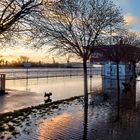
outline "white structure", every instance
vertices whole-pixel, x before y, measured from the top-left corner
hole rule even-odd
[[[111,78],[116,78],[117,71],[116,64],[115,62],[104,62],[102,65],[102,76],[108,77]],[[128,64],[123,62],[120,62],[119,67],[119,74],[120,78],[123,77],[132,76],[134,71],[134,66],[132,64]]]

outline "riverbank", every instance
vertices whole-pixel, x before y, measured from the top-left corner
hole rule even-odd
[[[95,104],[88,104],[88,111],[84,108],[83,97],[81,96],[79,97],[75,97],[50,103],[24,109],[19,110],[14,112],[11,112],[0,115],[0,139],[3,140],[86,140],[128,140],[140,140],[139,128],[140,130],[140,103],[139,101],[130,108],[128,107],[133,104],[129,101],[131,100],[125,101],[126,106],[122,106],[120,109],[120,116],[118,120],[117,108],[113,106],[107,101],[103,101],[96,98]]]

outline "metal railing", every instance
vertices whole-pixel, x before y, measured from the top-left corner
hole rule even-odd
[[[18,79],[35,78],[41,78],[58,77],[75,76],[83,76],[83,70],[82,68],[76,69],[66,69],[68,68],[64,69],[63,68],[57,69],[43,69],[39,68],[41,69],[0,69],[0,74],[6,74],[6,80]],[[101,75],[101,67],[96,67],[98,68],[88,68],[88,75]],[[140,74],[140,67],[137,67],[136,70],[137,75]]]
[[[0,73],[2,73],[6,74],[6,80],[19,79],[24,79],[29,78],[27,79],[34,78],[42,78],[57,77],[75,76],[82,76],[83,74],[83,69],[58,69],[54,70],[50,69],[52,70],[44,69],[37,69],[39,70],[35,69],[15,69],[17,70],[12,70],[0,71]],[[94,69],[88,69],[88,75],[101,75],[101,69],[97,69],[98,68]]]

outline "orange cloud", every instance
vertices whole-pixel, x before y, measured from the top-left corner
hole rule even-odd
[[[137,17],[129,15],[128,16],[124,16],[124,19],[127,25],[132,25],[138,22],[138,21]]]

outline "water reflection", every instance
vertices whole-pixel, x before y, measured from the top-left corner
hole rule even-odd
[[[9,93],[9,94],[5,96],[4,101],[1,96],[0,99],[0,103],[2,104],[0,107],[0,113],[5,112],[11,111],[22,108],[30,106],[37,105],[41,103],[44,103],[46,99],[44,99],[44,93],[47,92],[51,92],[53,93],[51,98],[53,102],[54,101],[69,98],[75,96],[83,95],[83,77],[80,77],[76,76],[74,77],[62,77],[46,78],[28,79],[10,80],[6,80],[6,87]],[[92,85],[93,89],[101,89],[101,81],[102,81],[100,76],[93,76],[92,80],[94,84]]]
[[[102,104],[100,103],[108,102],[111,106],[115,108],[116,107],[118,102],[117,89],[117,80],[115,79],[107,78],[103,77],[102,80],[102,91],[96,94],[91,94],[90,104],[94,106],[97,105]],[[117,108],[120,109],[122,109],[121,110],[125,108],[126,109],[131,109],[135,108],[136,102],[136,78],[131,76],[132,77],[120,78],[120,107]]]
[[[37,134],[36,138],[39,140],[43,140],[48,139],[56,140],[60,139],[65,140],[65,139],[69,140],[73,139],[74,140],[125,140],[131,140],[140,139],[139,128],[140,130],[140,104],[136,102],[136,94],[139,94],[136,91],[136,79],[133,79],[133,81],[131,84],[129,91],[128,91],[124,93],[124,88],[121,84],[120,109],[120,116],[118,121],[117,117],[118,113],[117,109],[117,101],[115,98],[116,90],[115,86],[111,87],[105,83],[102,84],[106,86],[104,86],[102,92],[100,92],[95,95],[96,94],[91,94],[91,99],[92,97],[93,104],[89,104],[86,102],[82,104],[76,102],[76,104],[72,103],[69,105],[64,104],[61,106],[59,106],[59,109],[58,114],[53,116],[49,119],[42,119],[37,130]],[[116,81],[115,79],[111,79],[112,85],[114,85],[115,85]],[[121,79],[122,82],[127,82],[131,79],[127,78],[129,79]],[[137,83],[138,85],[137,89],[138,88],[140,83]],[[106,82],[105,78],[103,82]],[[64,106],[65,110],[64,112],[63,108]],[[110,92],[107,91],[109,90]]]
[[[120,99],[118,99],[117,92],[117,83],[116,79],[111,79],[103,78],[103,92],[107,97],[110,104],[115,105],[117,104],[118,100],[120,100],[119,103],[119,105],[117,105],[117,114],[118,118],[122,116],[122,113],[124,114],[126,113],[123,113],[127,109],[133,109],[135,108],[136,100],[136,78],[131,76],[132,77],[120,78]]]
[[[83,122],[83,126],[84,124],[83,129],[84,129],[83,132],[83,140],[87,140],[88,128],[88,101],[85,101],[84,104],[84,109],[83,118],[84,116]]]
[[[138,125],[140,121],[140,111],[137,112],[138,106],[136,106],[136,79],[132,80],[130,85],[129,90],[124,92],[124,86],[120,85],[121,90],[120,103],[119,109],[117,106],[117,99],[114,97],[117,97],[116,86],[116,80],[114,79],[106,79],[104,78],[102,83],[103,87],[103,90],[95,95],[95,93],[91,95],[92,104],[88,104],[88,102],[84,102],[84,103],[81,108],[77,108],[77,106],[72,107],[74,105],[71,105],[71,110],[70,112],[62,112],[58,115],[47,120],[43,120],[43,123],[41,123],[38,129],[38,140],[51,139],[55,140],[59,139],[76,140],[94,140],[92,139],[99,140],[131,140],[140,139],[139,134],[138,129],[139,131],[140,126]],[[120,84],[122,84],[128,82],[129,82],[130,78],[124,78],[126,79],[121,79],[121,80]],[[119,110],[120,108],[119,114],[120,116],[118,121],[118,108]]]
[[[132,95],[136,95],[136,78],[131,76],[130,77],[120,78],[120,98],[122,98],[126,96],[127,96],[132,93]],[[103,83],[102,81],[102,87],[103,93],[107,95],[110,99],[110,100],[113,104],[117,99],[118,101],[117,96],[117,80],[115,79],[107,78],[103,77],[102,79]]]
[[[103,128],[99,128],[97,129],[97,124],[96,126],[94,121],[92,126],[99,131],[95,132],[94,131],[94,135],[90,133],[89,133],[88,138],[88,139],[92,139],[94,136],[96,140],[98,135],[98,139],[103,139],[102,135],[105,135],[107,140],[130,140],[139,139],[140,137],[140,136],[137,129],[139,129],[140,127],[138,124],[140,121],[139,117],[140,117],[139,103],[136,104],[136,93],[140,94],[136,92],[136,78],[134,77],[121,78],[120,81],[120,90],[121,88],[120,97],[120,104],[118,108],[117,99],[117,83],[116,79],[110,79],[103,77],[102,88],[102,92],[101,92],[95,96],[94,94],[91,94],[91,100],[90,111],[95,110],[96,107],[101,108],[99,107],[104,108],[107,103],[108,107],[107,107],[110,111],[107,113],[109,114],[107,118],[103,118],[99,120],[97,118],[98,123],[99,123],[98,125],[102,125]],[[128,84],[128,87],[125,87],[124,84]],[[98,112],[101,114],[102,116],[102,112]],[[104,112],[104,116],[107,112]],[[88,132],[92,131],[88,130]],[[103,122],[101,123],[98,122]]]

